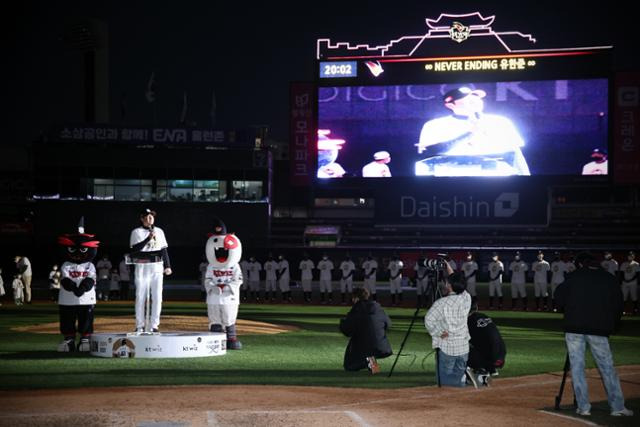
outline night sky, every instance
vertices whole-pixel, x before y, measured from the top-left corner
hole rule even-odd
[[[51,2],[25,1],[10,19],[6,65],[9,69],[8,93],[9,121],[3,144],[25,144],[54,123],[73,123],[83,121],[81,54],[66,49],[61,39],[68,25],[88,17],[105,21],[109,28],[110,115],[112,123],[122,123],[121,102],[125,98],[125,125],[152,125],[153,114],[144,94],[151,72],[156,72],[158,123],[167,126],[177,125],[182,107],[183,91],[188,93],[188,121],[203,127],[210,125],[209,112],[213,90],[216,94],[218,127],[241,128],[253,125],[270,125],[274,139],[287,140],[289,82],[313,80],[316,38],[327,37],[335,41],[378,43],[407,34],[420,34],[426,30],[425,17],[435,18],[441,13],[466,13],[478,10],[485,16],[495,14],[494,29],[530,32],[538,39],[537,48],[585,46],[613,44],[616,48],[615,68],[619,70],[639,69],[638,53],[631,46],[635,40],[633,23],[626,19],[622,10],[594,10],[582,3],[551,1],[511,2],[490,7],[487,2],[316,2],[306,0],[284,5],[270,1],[258,6],[243,2],[161,2],[151,1]]]

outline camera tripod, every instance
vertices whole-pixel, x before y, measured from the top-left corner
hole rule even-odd
[[[435,300],[443,296],[439,284],[439,278],[444,275],[436,269],[429,275],[428,284],[426,291],[426,295],[431,295],[431,306]],[[406,332],[403,340],[397,353],[393,364],[387,377],[389,378],[393,373],[395,367],[407,341],[414,324],[422,307],[421,306],[420,299],[416,299],[416,308],[409,326]],[[437,372],[438,363],[439,349],[435,349],[436,370]],[[437,384],[440,388],[440,378],[436,371]]]
[[[564,370],[562,379],[560,387],[558,394],[555,398],[555,403],[554,407],[556,410],[560,410],[560,405],[565,385],[568,373],[570,370],[570,361],[569,354],[567,353],[563,370]],[[573,403],[576,407],[576,398],[574,392],[574,396]]]

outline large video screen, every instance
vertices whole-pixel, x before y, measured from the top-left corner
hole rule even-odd
[[[608,79],[576,79],[570,80],[515,81],[417,85],[320,87],[318,94],[318,178],[448,176],[576,175],[608,175]]]

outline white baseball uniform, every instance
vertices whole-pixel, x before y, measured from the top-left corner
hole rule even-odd
[[[87,262],[79,264],[70,262],[66,262],[60,267],[61,275],[61,279],[68,278],[78,286],[86,278],[90,278],[95,281],[97,277],[96,270],[92,262]],[[61,287],[58,297],[58,304],[62,306],[92,305],[96,304],[96,296],[95,285],[92,289],[86,292],[79,297],[73,293]]]
[[[404,266],[403,262],[400,260],[391,260],[387,267],[390,273],[390,294],[402,294],[402,270]]]
[[[490,278],[489,285],[489,296],[493,297],[497,294],[498,297],[502,297],[502,274],[499,274],[501,271],[504,272],[504,266],[502,262],[498,260],[499,261],[493,261],[489,264],[488,269]]]
[[[477,296],[476,287],[476,274],[473,273],[478,271],[478,265],[475,261],[471,260],[472,261],[467,261],[463,263],[461,267],[466,279],[467,283],[467,292],[473,297]]]
[[[608,260],[603,260],[601,263],[601,267],[611,274],[615,276],[619,268],[618,262],[614,259],[612,258]]]
[[[332,292],[332,277],[331,272],[334,268],[332,261],[328,259],[323,259],[318,262],[317,268],[320,272],[319,284],[320,286],[320,292]]]
[[[289,264],[286,259],[281,259],[278,264],[278,274],[280,275],[279,280],[279,287],[282,292],[290,292],[290,277]]]
[[[339,268],[341,272],[340,285],[341,292],[343,293],[347,292],[352,293],[353,291],[353,275],[355,271],[355,265],[353,261],[349,260],[343,260],[340,265]]]
[[[249,287],[249,263],[246,259],[242,259],[244,260],[240,261],[239,265],[241,269],[242,277],[242,283],[241,288],[246,291]]]
[[[136,316],[136,329],[144,328],[145,324],[145,304],[148,290],[151,296],[150,323],[151,329],[159,327],[162,302],[162,294],[164,269],[163,262],[159,262],[141,263],[135,263],[135,270],[136,296],[135,308]],[[153,227],[155,237],[146,243],[140,252],[158,251],[168,246],[163,230],[158,227]],[[143,227],[138,227],[131,232],[130,239],[130,245],[131,247],[145,240],[150,235],[150,230]]]
[[[637,301],[637,292],[638,284],[637,275],[640,270],[640,265],[637,261],[633,260],[634,261],[626,261],[621,264],[620,269],[623,273],[622,289],[624,301],[627,301],[630,295],[632,301]]]
[[[363,262],[362,267],[364,270],[364,286],[370,293],[372,295],[376,294],[376,288],[377,272],[378,264],[375,259],[368,259]]]
[[[568,267],[567,263],[561,260],[551,262],[551,267],[552,274],[551,281],[551,294],[553,299],[554,297],[556,288],[559,284],[563,283],[565,279],[565,275],[568,271]]]
[[[240,299],[239,294],[243,279],[242,272],[240,266],[236,264],[228,268],[216,268],[209,263],[205,275],[205,285],[207,292],[207,309],[210,329],[212,325],[221,325],[225,327],[231,326],[236,323]]]
[[[428,283],[427,267],[423,265],[420,265],[420,261],[416,261],[414,268],[416,272],[416,291],[417,295],[422,295],[426,294]]]
[[[301,271],[301,283],[304,292],[312,292],[312,284],[313,274],[312,272],[315,266],[312,260],[308,259],[302,260],[299,264],[299,268]]]
[[[532,263],[532,270],[534,273],[534,283],[535,297],[548,297],[548,287],[547,272],[551,269],[550,265],[547,261],[543,260],[537,260]]]
[[[515,260],[510,263],[509,268],[511,275],[511,295],[513,299],[520,297],[525,298],[527,297],[525,288],[526,278],[526,271],[528,271],[528,266],[523,260],[515,261]]]
[[[251,260],[248,264],[249,286],[251,291],[254,292],[259,291],[260,287],[260,272],[262,269],[262,265],[255,259],[252,263]]]
[[[278,262],[270,259],[264,263],[265,277],[265,289],[267,292],[276,291],[276,284],[277,278],[276,274],[278,267]]]

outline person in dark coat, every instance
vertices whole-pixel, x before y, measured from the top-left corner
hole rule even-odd
[[[484,314],[477,311],[477,304],[472,304],[469,316],[467,321],[470,337],[470,348],[467,366],[473,370],[473,374],[477,376],[478,382],[483,385],[487,385],[491,374],[497,375],[497,369],[504,366],[506,355],[506,347],[503,339],[497,327],[491,318]]]
[[[389,317],[378,303],[369,299],[369,291],[364,288],[355,288],[352,296],[353,306],[345,318],[340,321],[340,330],[345,336],[350,337],[344,356],[344,369],[348,371],[356,371],[366,368],[373,374],[378,373],[380,369],[376,360],[392,355],[392,349],[385,333],[391,325]]]

